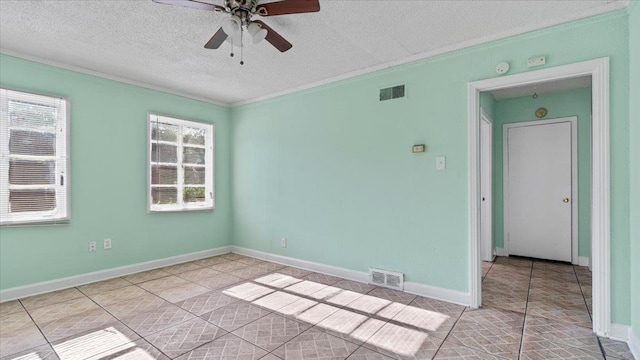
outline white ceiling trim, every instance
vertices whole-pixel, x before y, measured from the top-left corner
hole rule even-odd
[[[231,103],[230,106],[235,107],[254,103],[321,86],[363,75],[385,69],[409,63],[418,61],[456,51],[523,34],[530,32],[555,26],[601,14],[615,11],[626,8],[629,4],[629,0],[625,0],[617,1],[613,0],[606,5],[606,9],[604,12],[601,8],[591,9],[568,16],[563,17],[559,22],[557,19],[547,21],[536,25],[526,26],[460,43],[411,56],[404,59],[392,61],[360,70],[347,73],[320,81],[318,81],[268,95]],[[526,62],[526,58],[521,61]]]
[[[85,68],[35,56],[24,54],[6,49],[0,47],[0,54],[2,54],[59,68],[105,79],[110,80],[148,89],[162,92],[186,98],[216,105],[227,108],[231,108],[232,104],[219,101],[203,97],[198,97],[191,94],[183,93],[170,88],[162,87],[138,81]]]

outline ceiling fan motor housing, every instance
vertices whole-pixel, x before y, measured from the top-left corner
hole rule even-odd
[[[230,13],[234,14],[240,11],[249,14],[249,18],[256,10],[258,0],[225,0],[225,6]]]

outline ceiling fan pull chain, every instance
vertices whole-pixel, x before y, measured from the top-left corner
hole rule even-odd
[[[234,51],[233,53],[234,47],[233,42],[233,38],[231,38],[230,41],[231,47],[231,51],[230,56],[233,57],[234,57]]]
[[[243,56],[243,29],[241,26],[240,39],[240,44],[241,58],[240,65],[244,65]]]

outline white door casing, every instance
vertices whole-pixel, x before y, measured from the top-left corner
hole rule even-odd
[[[510,254],[545,259],[578,263],[577,250],[578,244],[577,225],[573,220],[577,220],[577,173],[577,117],[506,124],[503,132],[504,182],[504,220],[505,250]]]
[[[604,57],[586,61],[470,82],[468,84],[467,134],[468,138],[468,232],[469,260],[469,305],[475,309],[482,305],[480,222],[480,151],[479,147],[480,133],[480,92],[566,79],[584,76],[591,76],[592,84],[591,187],[591,259],[593,279],[592,295],[593,299],[593,330],[599,336],[609,337],[611,330],[611,293],[610,222],[610,97],[609,74],[610,61],[608,57]]]
[[[481,167],[481,229],[482,261],[492,261],[494,257],[492,239],[493,241],[492,221],[493,223],[493,205],[492,188],[493,184],[492,163],[493,148],[492,137],[492,121],[486,113],[481,109]]]

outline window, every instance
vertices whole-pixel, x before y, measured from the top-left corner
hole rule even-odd
[[[213,180],[214,172],[214,128],[212,124],[184,120],[153,114],[149,114],[148,151],[149,157],[148,195],[149,211],[153,212],[172,211],[209,210],[214,208]]]
[[[0,88],[0,225],[61,221],[69,219],[69,185],[68,136],[69,120],[68,103],[66,99],[16,91]]]

